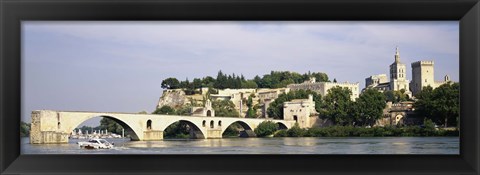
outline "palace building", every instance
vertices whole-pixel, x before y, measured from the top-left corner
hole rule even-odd
[[[450,79],[448,75],[445,76],[444,81],[434,81],[434,61],[418,61],[411,64],[412,68],[412,82],[406,79],[406,65],[400,62],[400,54],[397,46],[394,57],[395,59],[394,63],[391,64],[389,68],[390,72],[389,81],[387,79],[386,74],[373,75],[365,79],[365,89],[369,88],[373,88],[378,90],[382,92],[388,90],[396,91],[404,89],[406,94],[410,97],[419,93],[423,88],[423,87],[430,86],[435,89],[437,87],[450,81]]]

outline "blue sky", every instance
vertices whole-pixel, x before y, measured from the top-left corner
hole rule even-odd
[[[459,81],[459,21],[375,22],[362,21],[346,22],[236,22],[232,21],[200,22],[97,22],[27,21],[22,23],[22,120],[29,122],[31,111],[41,109],[83,111],[128,112],[153,111],[162,92],[160,85],[163,79],[173,77],[182,80],[206,76],[216,76],[219,69],[228,74],[242,74],[249,79],[257,75],[267,74],[272,70],[285,70],[303,73],[310,71],[327,73],[331,79],[335,78],[339,81],[358,82],[363,89],[366,77],[375,74],[387,74],[389,65],[394,61],[395,46],[399,46],[401,61],[407,65],[407,78],[411,79],[411,63],[420,60],[435,60],[435,80],[442,80],[447,73],[454,81]]]

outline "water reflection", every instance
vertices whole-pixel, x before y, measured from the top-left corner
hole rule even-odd
[[[188,139],[182,140],[168,139],[161,141],[130,141],[126,139],[109,139],[109,141],[115,143],[115,148],[107,150],[88,150],[80,149],[75,143],[81,140],[72,140],[67,144],[47,144],[39,145],[29,144],[28,138],[22,138],[21,154],[459,154],[459,137],[389,137],[355,138],[343,137],[341,138],[235,138],[213,139]]]

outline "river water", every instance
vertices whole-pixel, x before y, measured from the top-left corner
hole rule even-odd
[[[69,144],[29,144],[29,138],[21,138],[21,150],[22,154],[459,154],[459,137],[353,137],[331,138],[321,138],[307,137],[293,138],[239,138],[205,139],[172,140],[154,141],[131,141],[127,139],[105,139],[115,143],[115,148],[111,149],[88,150],[79,148],[76,142],[85,140],[78,140],[70,139]]]

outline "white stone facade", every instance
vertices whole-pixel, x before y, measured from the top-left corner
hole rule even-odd
[[[283,107],[284,107],[283,114],[283,119],[287,121],[291,121],[293,120],[297,122],[301,128],[307,128],[311,127],[314,123],[313,122],[312,123],[310,118],[313,117],[317,118],[318,113],[316,112],[315,107],[315,103],[313,100],[313,96],[311,95],[310,94],[308,99],[296,99],[288,102],[284,102]]]
[[[355,101],[359,96],[359,83],[350,83],[346,82],[342,83],[326,82],[317,82],[313,79],[310,80],[300,84],[291,84],[286,86],[292,91],[295,90],[310,90],[314,91],[319,94],[323,97],[328,94],[328,90],[336,86],[348,88],[352,93],[351,96],[351,100]]]

